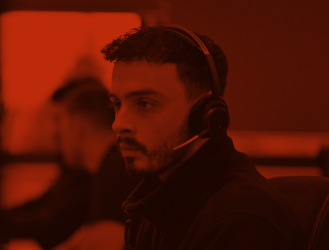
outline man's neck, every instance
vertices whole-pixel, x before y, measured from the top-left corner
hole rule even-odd
[[[179,166],[190,158],[194,153],[198,151],[201,146],[209,140],[209,138],[200,138],[195,141],[191,143],[191,145],[190,149],[186,155],[178,162],[180,163],[175,164],[169,168],[162,172],[158,174],[158,176],[163,182],[173,173],[174,173]]]

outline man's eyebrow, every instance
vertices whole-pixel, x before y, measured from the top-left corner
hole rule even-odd
[[[157,91],[153,89],[141,89],[143,90],[133,91],[132,91],[125,96],[127,98],[133,97],[135,96],[152,95],[156,95],[160,96],[164,95],[162,93]]]
[[[117,99],[119,98],[114,94],[110,92],[108,92],[108,96],[109,98],[113,97]]]
[[[125,98],[130,98],[136,96],[152,95],[163,96],[163,93],[157,91],[153,89],[141,89],[143,90],[133,91],[132,91],[125,95]],[[108,92],[108,96],[111,97],[119,99],[116,95],[110,92]]]

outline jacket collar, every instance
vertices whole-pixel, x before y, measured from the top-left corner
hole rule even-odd
[[[218,189],[218,180],[222,178],[231,169],[235,166],[247,161],[247,156],[236,151],[230,138],[225,133],[210,139],[193,155],[185,162],[163,183],[156,175],[145,178],[136,188],[133,192],[123,204],[123,207],[126,213],[136,215],[149,221],[155,227],[159,229],[168,240],[174,239],[177,234],[182,231],[184,226],[188,227],[211,194]]]

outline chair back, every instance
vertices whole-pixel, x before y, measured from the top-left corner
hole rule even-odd
[[[299,220],[301,228],[308,239],[308,250],[329,250],[329,178],[320,176],[285,176],[283,177],[270,178],[269,181],[275,185],[290,201],[296,215]]]

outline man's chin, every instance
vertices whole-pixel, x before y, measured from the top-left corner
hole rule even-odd
[[[131,177],[136,178],[143,178],[154,175],[161,174],[167,171],[173,166],[180,165],[180,164],[186,153],[189,149],[189,145],[183,149],[172,155],[167,154],[162,157],[150,157],[154,160],[150,160],[148,157],[138,156],[139,157],[132,156],[128,156],[124,157],[126,167],[126,171]]]
[[[135,178],[139,178],[137,179],[143,178],[157,174],[159,171],[155,169],[151,168],[145,168],[145,163],[139,162],[138,161],[135,157],[124,157],[126,167],[126,171],[130,177]]]

